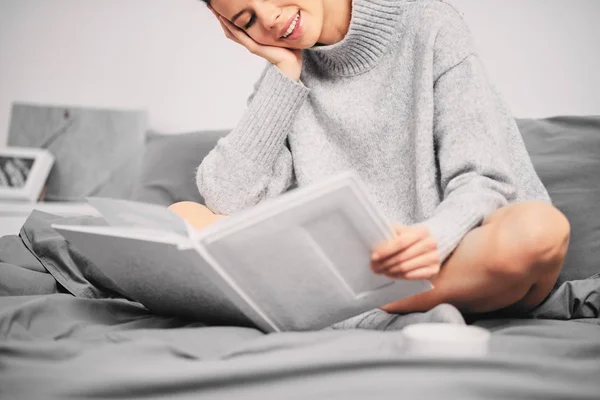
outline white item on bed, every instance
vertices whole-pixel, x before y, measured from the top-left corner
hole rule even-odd
[[[420,323],[411,325],[401,330],[405,341],[407,354],[418,356],[445,357],[481,357],[486,355],[488,351],[490,336],[490,332],[483,328],[475,326],[441,323]]]
[[[251,321],[265,331],[279,331],[319,329],[366,311],[432,288],[428,281],[395,280],[374,274],[368,267],[372,248],[394,235],[389,225],[369,201],[358,178],[351,172],[317,184],[297,189],[222,220],[201,231],[195,231],[174,213],[161,206],[118,200],[91,198],[87,200],[108,220],[110,227],[52,225],[122,289],[124,294],[158,312],[171,314],[175,313],[194,318],[219,317],[244,323]]]

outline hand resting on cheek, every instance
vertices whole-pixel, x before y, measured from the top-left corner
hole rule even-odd
[[[274,65],[285,75],[293,80],[298,81],[300,77],[302,66],[302,51],[298,49],[290,49],[282,47],[264,45],[257,42],[241,29],[234,25],[224,17],[217,13],[210,5],[209,8],[218,20],[227,38],[245,47],[249,52],[267,60]]]

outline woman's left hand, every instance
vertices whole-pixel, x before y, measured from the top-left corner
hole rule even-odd
[[[440,271],[441,263],[436,241],[430,234],[428,228],[422,225],[417,225],[413,226],[393,226],[396,236],[379,246],[373,251],[371,261],[371,268],[375,273],[382,274],[395,279],[428,279],[434,277]]]

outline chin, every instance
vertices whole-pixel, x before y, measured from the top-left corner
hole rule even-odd
[[[307,35],[303,38],[304,39],[293,44],[293,46],[288,46],[291,48],[299,49],[303,50],[305,49],[309,49],[315,46],[318,42],[318,35]]]
[[[316,43],[297,43],[292,46],[288,46],[288,48],[298,50],[303,50],[312,48]]]

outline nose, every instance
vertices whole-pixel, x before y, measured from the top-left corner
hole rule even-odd
[[[262,2],[255,10],[258,21],[266,28],[264,29],[270,30],[275,27],[278,19],[281,14],[280,9],[271,3],[269,2]]]

